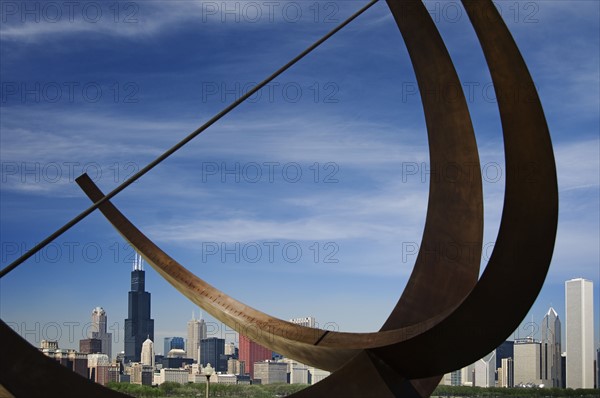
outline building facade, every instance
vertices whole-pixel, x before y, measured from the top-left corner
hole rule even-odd
[[[79,341],[79,352],[86,354],[93,354],[102,353],[102,340],[94,338],[84,339]]]
[[[561,365],[561,324],[558,315],[554,309],[550,308],[548,312],[543,319],[541,326],[541,377],[545,386],[558,388],[562,385],[561,378],[562,374]]]
[[[593,300],[593,282],[580,278],[570,280],[565,282],[566,310],[566,388],[594,388],[594,358],[593,323],[594,319]]]
[[[254,365],[254,380],[260,380],[260,384],[287,383],[288,379],[288,364],[284,362],[276,362],[266,361],[264,362],[256,362]]]
[[[154,367],[155,363],[154,345],[152,341],[153,340],[147,339],[142,345],[141,360],[141,364],[149,366]]]
[[[83,377],[88,378],[88,361],[87,354],[80,353],[73,350],[68,350],[48,348],[41,349],[43,354],[49,357],[54,359],[62,365]]]
[[[110,362],[108,355],[104,354],[90,354],[87,356],[88,362],[88,378],[93,381],[99,384],[104,385],[111,381],[109,376]]]
[[[245,363],[245,370],[247,374],[249,374],[252,380],[254,377],[254,363],[272,359],[273,354],[271,350],[256,343],[243,334],[239,334],[239,348],[238,355],[240,361]]]
[[[183,337],[165,337],[164,340],[164,345],[163,356],[167,356],[170,350],[175,349],[179,349],[184,350],[185,348],[185,341]]]
[[[501,367],[498,368],[498,387],[509,388],[514,387],[514,363],[512,358],[503,358],[501,361]]]
[[[189,358],[193,358],[196,362],[200,362],[200,354],[199,350],[201,349],[200,344],[201,340],[207,338],[207,329],[205,321],[202,318],[196,321],[194,314],[192,314],[192,318],[187,324],[187,341],[186,345],[187,355]]]
[[[541,376],[541,346],[540,342],[539,342],[529,338],[519,341],[515,341],[514,350],[514,386],[538,386],[543,383]]]
[[[494,350],[489,354],[479,360],[475,364],[475,368],[474,385],[478,387],[495,387],[496,381],[496,351]]]
[[[189,378],[190,374],[188,370],[184,369],[164,369],[164,368],[160,370],[160,373],[156,374],[154,378],[154,383],[159,385],[168,382],[173,382],[181,384],[186,384],[189,382]]]
[[[312,328],[316,328],[316,321],[314,317],[308,316],[310,317],[305,317],[293,318],[289,320],[289,322],[306,327]]]
[[[243,375],[246,373],[245,370],[245,363],[237,359],[233,358],[229,358],[227,362],[227,373],[230,374],[239,375]]]
[[[200,343],[200,353],[201,355],[199,363],[205,366],[210,363],[216,372],[227,372],[227,360],[224,354],[225,340],[219,338],[213,337],[211,338],[202,339]]]
[[[124,342],[125,354],[124,359],[125,363],[132,362],[139,362],[141,358],[142,343],[147,339],[154,340],[154,321],[151,317],[151,298],[150,293],[145,291],[145,271],[144,271],[141,257],[136,252],[136,257],[131,275],[131,290],[128,295],[128,317],[125,321],[125,331]]]
[[[133,363],[131,366],[126,368],[126,372],[129,376],[131,384],[152,385],[153,381],[154,371],[152,367],[138,363]]]
[[[91,337],[97,339],[101,340],[101,349],[100,353],[107,355],[112,360],[112,333],[107,333],[107,316],[105,310],[101,307],[96,307],[92,312],[92,332]]]

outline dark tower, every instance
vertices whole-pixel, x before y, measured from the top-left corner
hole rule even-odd
[[[142,343],[149,338],[154,341],[154,320],[150,318],[151,314],[150,293],[145,291],[145,272],[143,268],[142,258],[136,253],[133,269],[131,276],[131,290],[128,294],[128,317],[125,321],[125,335],[124,340],[125,358],[124,356],[125,363],[130,362],[139,362],[141,358]]]

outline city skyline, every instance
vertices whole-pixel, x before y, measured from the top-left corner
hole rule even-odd
[[[308,313],[320,320],[320,327],[343,331],[373,331],[379,328],[399,298],[415,259],[423,228],[430,175],[422,110],[414,77],[400,37],[383,4],[379,4],[274,84],[160,167],[113,200],[140,228],[191,271],[250,305],[287,320]],[[76,22],[22,21],[18,15],[3,14],[0,72],[3,77],[0,128],[2,173],[0,189],[2,268],[90,203],[72,180],[86,170],[106,192],[233,100],[248,84],[260,80],[334,25],[357,8],[358,2],[332,2],[329,9],[298,3],[303,15],[296,21],[279,14],[253,22],[240,10],[237,16],[208,13],[197,3],[132,2],[138,9],[105,10],[95,25],[78,14]],[[594,304],[599,302],[598,96],[598,10],[591,1],[531,2],[535,9],[498,2],[538,86],[555,147],[560,193],[560,220],[554,260],[541,295],[515,335],[526,336],[551,305],[565,321],[564,280],[581,277],[594,281]],[[127,307],[122,304],[128,288],[133,251],[98,214],[94,214],[0,281],[0,317],[32,342],[60,336],[61,345],[74,347],[89,332],[89,310],[101,305],[109,315],[107,330],[113,334],[113,354],[122,351]],[[465,15],[432,1],[430,8],[453,56],[467,92],[481,154],[485,201],[484,267],[495,241],[502,204],[504,164],[496,105],[483,58]],[[152,292],[152,315],[155,319],[155,343],[168,336],[184,336],[190,310],[197,309],[150,268],[146,274],[147,291]],[[208,335],[233,340],[234,332],[207,316]],[[600,343],[598,319],[595,313],[594,346]],[[98,86],[103,95],[96,100]]]

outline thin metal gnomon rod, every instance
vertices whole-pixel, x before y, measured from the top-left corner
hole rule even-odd
[[[184,146],[253,95],[290,68],[307,55],[374,5],[379,0],[371,0],[370,2],[324,36],[318,40],[294,58],[228,106],[221,111],[204,124],[187,136],[117,187],[91,206],[82,212],[17,259],[0,271],[0,279],[6,275],[46,246],[78,223],[85,218],[104,203],[115,196]]]

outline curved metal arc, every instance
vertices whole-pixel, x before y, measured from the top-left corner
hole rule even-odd
[[[497,241],[491,258],[479,282],[461,305],[447,318],[434,327],[414,338],[398,343],[394,348],[376,349],[371,351],[387,363],[410,377],[427,376],[433,372],[443,373],[469,364],[493,350],[514,330],[526,315],[541,290],[552,258],[558,222],[558,189],[555,163],[551,140],[543,109],[529,71],[507,27],[491,1],[463,0],[464,6],[475,29],[491,72],[496,92],[506,94],[498,99],[504,137],[507,175],[504,207]],[[424,351],[437,352],[441,350],[445,353],[432,361],[421,355]],[[457,341],[467,341],[469,349],[465,350]],[[393,354],[403,352],[405,356],[401,357]],[[475,318],[481,325],[472,325]],[[499,307],[510,310],[498,311]]]

